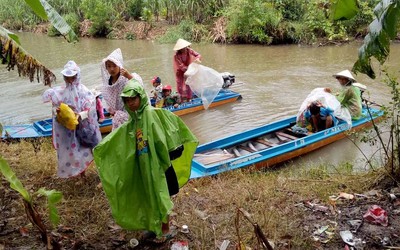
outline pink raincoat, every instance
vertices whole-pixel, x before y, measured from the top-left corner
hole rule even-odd
[[[185,84],[184,75],[184,74],[187,70],[188,66],[197,59],[201,59],[201,55],[195,51],[190,48],[186,47],[186,49],[178,50],[174,56],[173,63],[176,80],[178,93],[179,93],[182,99],[191,99],[192,97],[192,91],[189,86]]]

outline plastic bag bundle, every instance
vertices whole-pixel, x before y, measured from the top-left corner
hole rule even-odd
[[[325,91],[324,88],[314,88],[311,92],[306,98],[303,102],[298,112],[296,121],[299,126],[303,127],[307,127],[307,122],[304,116],[304,113],[312,102],[317,101],[321,102],[323,106],[328,107],[334,111],[333,114],[335,117],[346,122],[350,127],[352,124],[351,116],[348,108],[341,107],[340,103],[334,95]]]
[[[57,114],[56,118],[57,122],[61,124],[61,125],[70,130],[75,130],[77,125],[78,125],[78,117],[70,107],[64,103],[61,103],[59,107],[60,111]]]
[[[204,108],[207,109],[214,99],[218,94],[222,87],[223,83],[224,83],[220,73],[211,68],[201,65],[197,63],[191,63],[188,68],[189,69],[185,72],[186,80],[186,84],[190,86],[191,90],[199,97],[202,99]]]

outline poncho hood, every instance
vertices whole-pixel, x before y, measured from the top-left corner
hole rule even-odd
[[[149,101],[147,95],[144,90],[142,85],[135,79],[131,79],[126,85],[122,91],[121,95],[122,99],[124,97],[134,97],[138,95],[140,96],[140,105],[139,109],[135,112],[131,111],[127,106],[128,105],[124,104],[127,111],[132,118],[136,115],[140,117],[143,113],[144,109],[148,106],[149,106]]]

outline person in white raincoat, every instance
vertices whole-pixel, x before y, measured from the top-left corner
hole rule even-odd
[[[130,74],[127,70],[123,68],[123,58],[121,50],[119,49],[114,50],[111,54],[102,60],[101,69],[103,85],[102,90],[102,94],[105,101],[107,105],[107,109],[113,117],[112,120],[113,125],[112,129],[114,130],[128,120],[129,114],[124,110],[124,105],[120,96],[121,93],[127,82],[131,79],[137,79],[143,87],[143,81],[141,77],[136,73]]]
[[[46,90],[43,94],[42,98],[44,102],[52,102],[53,108],[53,145],[57,151],[58,163],[58,168],[57,175],[62,178],[67,178],[77,176],[83,173],[93,160],[92,150],[93,146],[84,145],[77,135],[77,130],[80,126],[78,125],[76,129],[72,130],[65,127],[57,121],[56,116],[61,103],[68,105],[73,110],[75,114],[79,115],[79,123],[85,124],[84,131],[91,131],[89,139],[97,144],[101,139],[101,136],[97,119],[95,97],[90,90],[80,83],[80,69],[74,61],[69,61],[64,67],[62,72],[66,85],[56,87]]]

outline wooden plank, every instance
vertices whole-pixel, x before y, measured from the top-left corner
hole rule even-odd
[[[228,159],[235,158],[235,155],[231,154],[215,154],[211,155],[203,154],[197,154],[195,158],[195,160],[205,165],[208,165],[226,160]]]
[[[273,147],[278,145],[276,144],[271,142],[265,139],[260,139],[260,138],[256,140],[256,142],[260,143],[269,147]]]
[[[258,151],[255,151],[249,147],[242,145],[238,145],[237,147],[252,153],[256,152]]]
[[[300,138],[292,135],[290,135],[281,131],[276,132],[277,135],[284,137],[288,138],[286,139],[295,140],[297,139]]]

